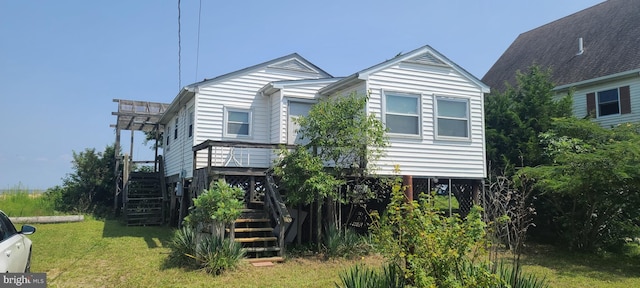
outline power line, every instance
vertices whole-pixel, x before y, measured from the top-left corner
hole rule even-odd
[[[179,85],[178,90],[179,92],[182,87],[181,82],[181,15],[180,0],[178,0],[178,79]]]
[[[201,12],[202,0],[200,0],[199,5],[198,23],[197,40],[196,62],[195,77],[194,83],[198,81],[198,74],[199,58],[200,38],[201,16]]]

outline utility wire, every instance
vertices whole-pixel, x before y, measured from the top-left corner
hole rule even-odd
[[[197,82],[198,80],[198,74],[199,58],[200,38],[201,16],[201,12],[202,0],[200,0],[199,3],[198,25],[197,38],[197,42],[196,61],[195,78],[194,82]]]
[[[179,92],[182,87],[181,82],[181,19],[180,0],[178,0],[178,78],[179,84],[178,90]]]

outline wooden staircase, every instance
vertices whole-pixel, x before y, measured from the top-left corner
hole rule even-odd
[[[241,243],[246,253],[246,257],[251,260],[256,259],[268,259],[268,261],[283,261],[281,248],[279,246],[278,236],[274,235],[274,229],[267,213],[262,209],[244,209],[240,218],[235,221],[234,227],[228,230],[232,236],[231,237],[236,242]]]
[[[164,222],[164,201],[161,182],[160,173],[156,172],[131,172],[125,188],[125,216],[127,225],[132,226],[162,225]]]

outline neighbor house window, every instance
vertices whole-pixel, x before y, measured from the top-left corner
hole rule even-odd
[[[419,95],[413,95],[389,93],[385,93],[385,124],[390,133],[412,135],[420,135],[420,102]]]
[[[448,137],[469,138],[469,100],[467,99],[446,97],[436,97],[436,124],[437,136],[444,137]]]
[[[232,109],[230,108],[225,110],[226,114],[225,118],[226,122],[226,134],[233,136],[250,136],[251,129],[250,125],[251,121],[251,111],[242,109]]]
[[[603,116],[616,114],[620,114],[620,105],[618,89],[613,89],[597,92],[598,110],[598,116]]]

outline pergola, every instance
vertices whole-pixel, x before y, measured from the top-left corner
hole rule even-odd
[[[158,122],[170,104],[154,102],[117,99],[116,99],[112,100],[118,104],[118,108],[117,112],[112,112],[117,118],[116,124],[109,125],[116,129],[115,149],[117,154],[120,148],[121,131],[126,130],[131,131],[130,150],[129,156],[133,159],[134,134],[135,131],[151,132],[156,130],[156,144],[159,139],[160,124]],[[116,154],[116,176],[119,174],[119,166],[123,156]],[[116,182],[116,199],[113,207],[117,209],[117,196],[121,189]],[[155,157],[157,160],[158,152],[158,145],[155,146]],[[124,173],[122,181],[126,182],[128,173]],[[154,170],[158,170],[157,163],[154,158]],[[150,163],[153,161],[137,161],[136,162]],[[124,165],[128,167],[128,162]],[[123,169],[128,172],[128,168]]]

